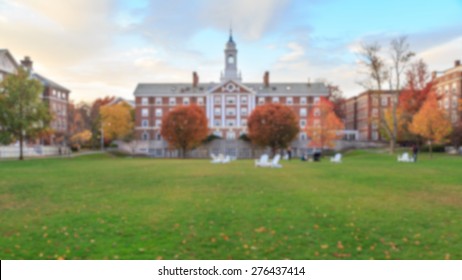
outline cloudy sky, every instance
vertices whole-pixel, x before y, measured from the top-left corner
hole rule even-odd
[[[112,95],[133,98],[133,90],[139,82],[191,82],[192,71],[197,71],[201,82],[218,82],[224,64],[223,49],[229,35],[229,28],[231,24],[239,52],[238,64],[245,82],[261,82],[264,71],[271,71],[271,82],[303,82],[323,79],[340,86],[346,96],[352,96],[364,90],[356,83],[361,80],[357,52],[360,42],[378,42],[387,47],[391,38],[404,35],[408,36],[412,50],[429,65],[430,70],[444,70],[451,67],[456,59],[462,59],[462,0],[419,1],[415,0],[348,0],[143,0],[0,0],[0,48],[7,48],[18,61],[27,55],[31,57],[36,71],[70,89],[72,99],[77,102],[83,100],[89,101],[101,96]]]

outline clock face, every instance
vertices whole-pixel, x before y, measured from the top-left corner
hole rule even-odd
[[[235,60],[233,56],[228,56],[228,63],[230,64],[234,64]]]

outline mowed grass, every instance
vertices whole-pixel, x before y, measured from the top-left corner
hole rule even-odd
[[[97,155],[68,159],[52,159],[0,162],[0,259],[462,259],[462,158],[438,155],[432,161],[424,154],[416,164],[396,163],[396,156],[364,151],[357,151],[345,155],[343,164],[332,164],[325,159],[319,163],[302,162],[298,160],[284,161],[281,169],[255,168],[251,160],[239,160],[226,165],[213,165],[207,160],[172,160],[115,158],[105,155]]]

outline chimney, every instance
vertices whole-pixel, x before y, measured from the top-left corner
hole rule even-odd
[[[33,65],[33,63],[29,56],[25,56],[25,58],[21,61],[21,65],[28,71],[32,71]]]
[[[193,87],[197,87],[199,82],[199,77],[197,73],[197,72],[194,71],[193,74]]]
[[[269,71],[265,71],[263,78],[263,81],[264,87],[269,87]]]
[[[459,60],[455,60],[455,67],[457,67],[461,65],[461,61]]]

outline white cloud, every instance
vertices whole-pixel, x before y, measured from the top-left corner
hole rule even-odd
[[[462,36],[454,39],[440,45],[431,47],[425,50],[418,54],[429,66],[430,71],[443,71],[452,67],[455,60],[458,60],[462,59]]]
[[[302,59],[305,53],[305,50],[303,46],[296,42],[291,42],[287,44],[287,48],[290,49],[290,52],[285,54],[279,58],[279,61],[282,62],[294,62],[299,60]]]

